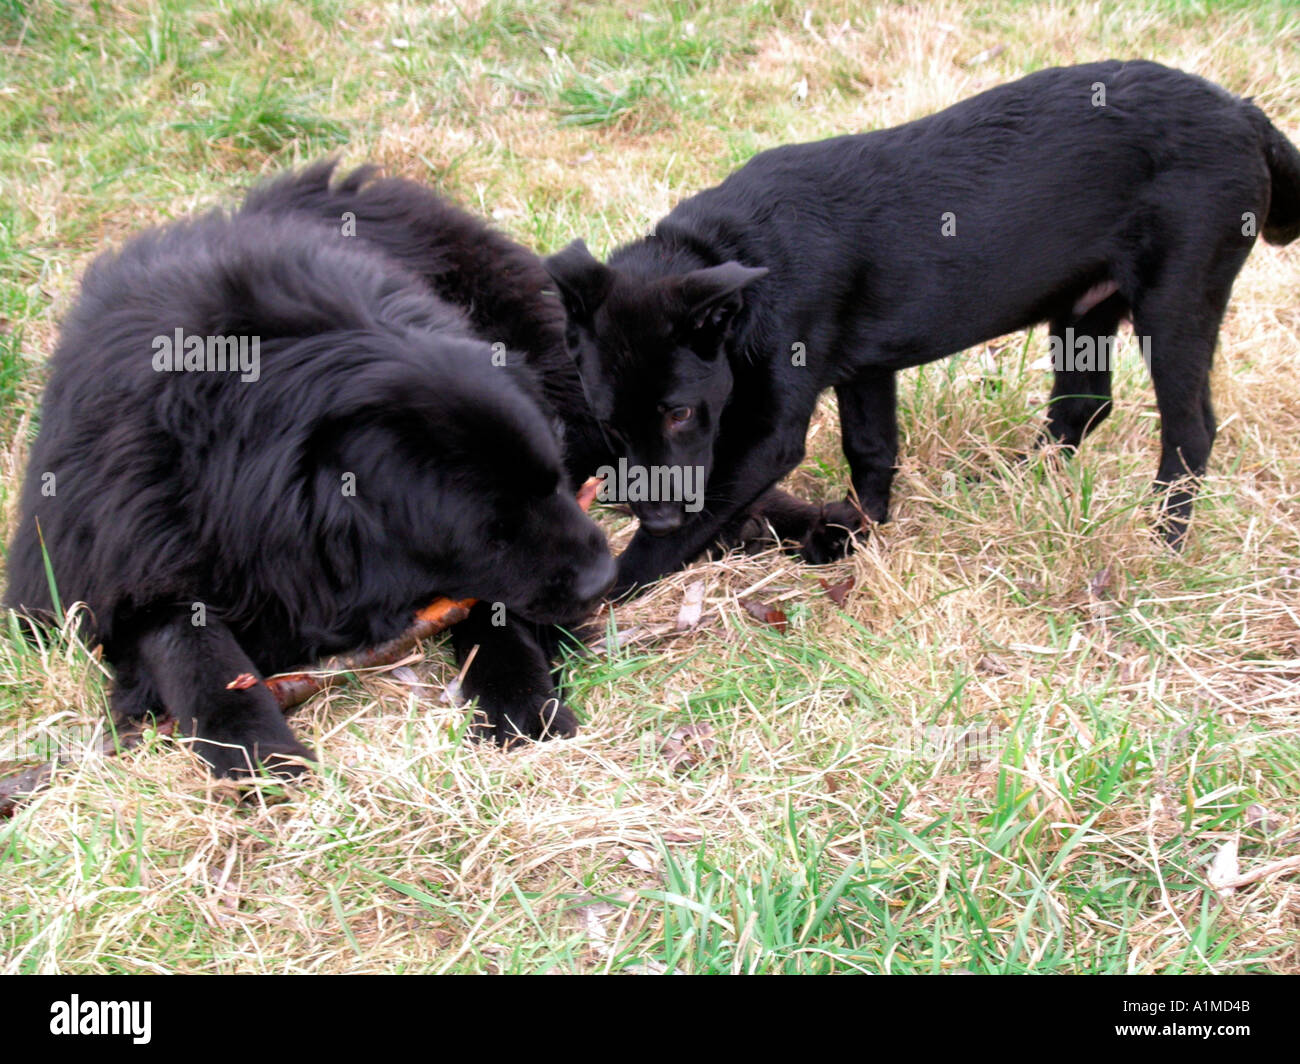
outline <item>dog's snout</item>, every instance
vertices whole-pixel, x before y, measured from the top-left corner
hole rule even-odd
[[[613,558],[607,553],[603,553],[599,559],[591,564],[580,569],[574,584],[573,591],[575,599],[582,602],[589,602],[602,598],[612,586],[616,577],[617,567]]]
[[[680,528],[684,519],[683,509],[680,505],[673,503],[660,503],[634,507],[642,528],[652,535],[665,535]]]

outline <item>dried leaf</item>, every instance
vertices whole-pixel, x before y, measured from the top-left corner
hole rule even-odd
[[[744,599],[741,605],[757,620],[763,623],[774,627],[783,634],[787,631],[788,619],[785,613],[776,607],[751,599]]]
[[[1300,873],[1300,856],[1277,860],[1258,867],[1244,874],[1238,876],[1224,883],[1220,893],[1252,884],[1261,880]]]
[[[249,673],[241,673],[226,685],[226,690],[245,690],[256,686],[259,682],[255,676]]]
[[[702,615],[705,587],[705,583],[701,580],[693,583],[686,587],[683,596],[683,601],[676,620],[676,630],[680,632],[688,630],[698,624]]]
[[[1245,815],[1245,825],[1250,828],[1256,828],[1261,832],[1267,834],[1272,832],[1277,825],[1271,811],[1261,804],[1254,803],[1247,808]]]
[[[1103,568],[1093,575],[1089,582],[1089,592],[1092,598],[1097,599],[1104,598],[1113,585],[1113,573],[1109,566]]]
[[[1005,675],[1009,674],[1010,670],[1002,661],[991,655],[983,655],[976,663],[975,667],[977,671],[992,675]]]
[[[1238,838],[1234,835],[1231,839],[1224,843],[1216,853],[1209,866],[1207,879],[1211,886],[1215,888],[1221,898],[1226,898],[1233,892],[1235,882],[1241,876],[1238,860]]]
[[[837,606],[843,608],[849,592],[855,585],[855,577],[851,576],[833,586],[824,579],[819,578],[819,583],[833,603]]]
[[[712,724],[704,722],[682,726],[674,730],[662,743],[660,749],[670,768],[676,771],[686,771],[699,765],[715,756],[717,749],[717,742],[712,738],[716,732]]]
[[[635,867],[643,872],[654,873],[657,869],[655,860],[639,849],[633,849],[629,848],[622,851],[624,858]]]
[[[999,43],[978,53],[969,60],[967,66],[977,66],[996,58],[1004,52],[1006,48],[1005,43]]]
[[[617,912],[614,906],[599,901],[589,905],[584,906],[579,910],[585,932],[591,948],[604,955],[608,947],[608,934],[604,920]]]

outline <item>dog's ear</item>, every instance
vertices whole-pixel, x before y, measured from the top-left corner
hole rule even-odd
[[[743,305],[743,292],[746,287],[768,274],[767,268],[750,268],[733,260],[720,265],[694,271],[680,277],[679,290],[691,328],[696,331],[724,332]]]
[[[560,295],[571,319],[589,321],[607,296],[613,279],[611,271],[594,257],[581,239],[576,239],[562,250],[545,259],[544,264]]]

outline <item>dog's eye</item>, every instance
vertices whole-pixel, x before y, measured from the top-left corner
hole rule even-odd
[[[680,425],[690,420],[694,413],[693,408],[686,406],[673,408],[669,413],[669,418],[672,423]]]

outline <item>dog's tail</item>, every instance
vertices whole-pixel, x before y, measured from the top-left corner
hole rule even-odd
[[[1275,128],[1264,113],[1253,105],[1249,105],[1252,117],[1262,137],[1264,157],[1271,177],[1271,192],[1270,207],[1262,228],[1262,236],[1269,244],[1284,245],[1300,236],[1300,151],[1281,133]]]

